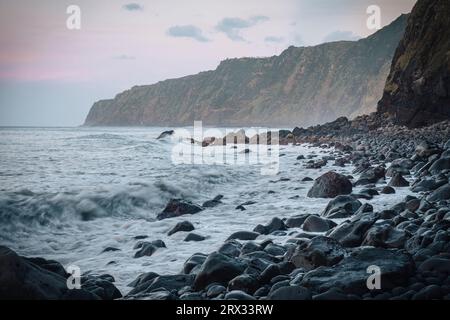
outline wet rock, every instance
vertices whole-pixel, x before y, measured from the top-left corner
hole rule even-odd
[[[255,232],[245,231],[239,231],[234,233],[226,240],[235,240],[233,239],[242,240],[255,240],[260,234]]]
[[[331,171],[327,173],[316,179],[314,184],[308,193],[308,197],[313,198],[333,198],[339,195],[351,194],[352,190],[352,185],[349,179],[342,175]]]
[[[311,291],[306,288],[299,286],[284,286],[270,293],[268,297],[268,300],[311,300],[312,296]]]
[[[415,192],[432,191],[433,191],[446,184],[448,180],[444,178],[439,179],[431,178],[425,178],[420,180],[419,180],[414,183],[411,188],[411,191]]]
[[[409,182],[403,178],[403,176],[399,173],[395,173],[388,185],[392,187],[405,187],[409,186]]]
[[[286,230],[287,228],[283,221],[281,219],[274,217],[268,225],[259,225],[252,231],[262,234],[267,235],[272,233],[275,231]]]
[[[355,247],[360,246],[364,238],[365,234],[375,222],[378,218],[378,215],[370,212],[368,213],[363,213],[359,216],[355,216],[352,220],[344,222],[331,231],[331,232],[328,236],[338,241],[345,247]]]
[[[427,198],[428,201],[435,202],[443,200],[450,200],[450,184],[446,184],[433,191]]]
[[[184,215],[191,215],[199,212],[203,210],[203,208],[188,201],[183,200],[179,199],[171,199],[163,211],[157,215],[157,219],[160,220],[176,217]]]
[[[407,285],[409,277],[413,274],[415,268],[414,263],[409,255],[401,251],[376,248],[364,248],[349,256],[333,267],[322,267],[306,273],[301,283],[302,286],[306,287],[318,292],[324,292],[334,288],[338,289],[345,293],[359,294],[363,294],[369,291],[366,282],[368,277],[367,268],[370,266],[377,266],[382,270],[381,287],[385,290],[393,289],[398,286],[403,286]]]
[[[383,194],[395,194],[395,189],[389,186],[386,186],[382,188],[380,192]]]
[[[106,274],[104,275],[91,275],[83,276],[81,280],[82,289],[83,289],[92,293],[99,297],[103,300],[113,300],[122,298],[122,295],[118,289],[114,286],[113,282],[116,282],[112,276]]]
[[[184,240],[186,242],[198,242],[202,241],[206,239],[206,237],[193,233],[189,233]]]
[[[339,196],[334,199],[330,201],[322,214],[322,216],[332,219],[339,218],[343,218],[348,217],[356,213],[358,209],[362,206],[361,202],[355,198],[351,196]]]
[[[229,240],[224,243],[218,250],[218,252],[219,252],[226,255],[230,257],[236,257],[240,255],[241,253],[242,245],[237,241],[233,239],[234,240]]]
[[[63,276],[61,271],[55,270],[51,271],[52,267],[46,268],[40,267],[45,265],[52,266],[56,265],[52,262],[47,263],[44,258],[34,259],[38,264],[34,263],[33,260],[21,257],[7,247],[0,246],[0,299],[15,300],[94,300],[101,299],[101,297],[83,288],[78,290],[69,290],[67,286],[67,278]]]
[[[154,245],[150,243],[146,242],[147,243],[143,243],[140,249],[135,253],[134,258],[140,258],[146,256],[151,256],[157,251],[157,247]]]
[[[223,293],[225,293],[227,289],[224,286],[220,285],[213,285],[209,287],[206,294],[208,298],[214,298],[218,296]]]
[[[190,274],[197,266],[201,266],[207,258],[208,257],[206,254],[200,253],[194,253],[184,264],[183,269],[183,273],[186,274]]]
[[[237,206],[235,209],[238,210],[244,211],[247,209],[242,205]]]
[[[447,259],[439,257],[433,257],[426,260],[419,265],[418,270],[421,272],[432,272],[445,273],[449,275],[450,275],[450,259]]]
[[[160,275],[154,272],[148,272],[138,276],[136,279],[129,284],[127,285],[130,287],[137,287],[137,286],[147,282],[151,281]]]
[[[336,222],[335,224],[332,220],[325,219],[315,215],[310,215],[305,221],[303,225],[303,230],[307,231],[308,232],[325,232],[336,226]]]
[[[121,251],[120,250],[120,249],[113,247],[109,247],[105,248],[103,251],[102,249],[102,253],[109,252]]]
[[[386,248],[403,248],[407,239],[406,231],[398,229],[386,224],[382,225],[374,226],[370,229],[369,229],[362,244],[364,246],[370,246]]]
[[[376,183],[385,178],[385,168],[380,166],[374,168],[372,167],[365,169],[361,174],[359,178],[354,185],[359,186],[366,185]]]
[[[298,228],[302,226],[304,222],[310,215],[311,214],[300,214],[302,215],[298,215],[291,217],[286,220],[285,225],[289,228]]]
[[[298,268],[302,268],[306,270],[310,270],[322,266],[333,266],[343,259],[347,253],[340,243],[331,238],[322,236],[317,236],[308,243],[302,244],[297,247],[292,256],[288,259]]]
[[[429,172],[434,175],[435,174],[437,174],[444,170],[450,169],[450,157],[446,158],[442,158],[433,163],[433,165],[429,168]]]
[[[236,290],[235,290],[226,294],[225,297],[226,300],[234,300],[249,301],[254,300],[256,299],[252,296],[242,291]]]
[[[194,287],[196,291],[203,289],[208,285],[212,283],[216,283],[226,285],[230,280],[243,273],[246,267],[244,263],[217,252],[213,252],[215,253],[210,254],[203,264],[201,270],[195,278]]]
[[[194,230],[195,228],[192,223],[191,223],[188,221],[178,222],[168,233],[168,236],[170,236],[178,232],[189,232]]]
[[[214,198],[214,199],[204,202],[202,206],[204,208],[210,208],[215,207],[221,204],[222,203],[221,200],[223,197],[223,195],[219,195]]]
[[[165,138],[169,136],[172,136],[174,134],[174,130],[167,130],[169,131],[165,131],[160,134],[157,138],[159,140]]]
[[[234,278],[230,281],[228,285],[228,291],[239,290],[249,294],[253,294],[259,287],[260,284],[258,279],[255,276],[247,274],[243,274]]]
[[[135,296],[144,295],[156,290],[160,291],[165,290],[170,291],[177,290],[177,291],[184,287],[188,286],[192,286],[195,275],[184,274],[182,275],[169,275],[159,276],[151,280],[137,286],[126,295],[129,296]]]
[[[306,177],[304,178],[300,181],[305,182],[313,181],[315,180],[309,177]]]

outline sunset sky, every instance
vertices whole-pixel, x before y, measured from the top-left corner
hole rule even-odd
[[[279,54],[289,46],[309,46],[336,40],[355,40],[375,32],[366,27],[367,7],[374,4],[381,8],[382,26],[388,24],[402,13],[409,13],[416,0],[226,0],[141,0],[131,1],[105,0],[1,0],[0,5],[0,125],[29,126],[74,126],[82,124],[91,104],[99,99],[111,98],[116,94],[135,85],[150,84],[160,81],[216,68],[220,61],[228,58],[250,56],[268,56]],[[81,10],[81,30],[69,30],[66,26],[67,15],[66,10],[69,5],[78,5]]]

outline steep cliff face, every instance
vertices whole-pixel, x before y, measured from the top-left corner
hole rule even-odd
[[[401,16],[390,25],[365,39],[353,42],[345,41],[324,44],[312,47],[290,47],[278,56],[263,58],[253,58],[231,59],[222,62],[216,70],[176,79],[163,81],[153,85],[135,87],[118,95],[114,99],[100,101],[94,104],[87,117],[85,125],[94,126],[192,125],[194,120],[202,120],[206,125],[229,126],[251,126],[264,125],[279,126],[308,125],[326,122],[341,116],[352,117],[377,110],[376,105],[381,96],[394,52],[403,34],[406,24],[407,16]]]
[[[389,76],[387,80],[383,96],[378,106],[378,113],[388,113],[394,120],[398,124],[406,125],[410,127],[417,127],[427,125],[450,118],[450,0],[419,0],[411,13],[405,33],[395,54]]]

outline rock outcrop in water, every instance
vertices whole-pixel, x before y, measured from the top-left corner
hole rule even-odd
[[[100,101],[94,104],[89,113],[85,122],[85,126],[139,126],[162,125],[167,126],[192,125],[194,120],[202,120],[204,124],[222,126],[248,126],[265,125],[280,126],[309,125],[330,121],[340,116],[352,117],[374,111],[381,96],[394,52],[404,32],[407,16],[403,15],[390,25],[365,39],[353,42],[345,41],[324,44],[312,47],[290,47],[280,55],[266,58],[242,58],[223,61],[216,70],[204,72],[191,76],[159,82],[153,85],[135,87],[118,95],[113,99]]]
[[[395,54],[389,76],[387,80],[382,100],[379,102],[378,113],[387,113],[394,118],[396,123],[413,127],[428,125],[450,118],[450,2],[446,0],[430,0],[428,1],[418,1],[412,12],[403,38]]]

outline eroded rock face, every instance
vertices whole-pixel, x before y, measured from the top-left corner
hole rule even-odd
[[[387,80],[383,96],[378,105],[378,113],[387,113],[393,117],[397,123],[411,127],[424,126],[450,118],[450,67],[447,54],[450,47],[450,3],[446,0],[431,0],[427,1],[418,1],[411,13],[405,33],[396,51],[392,64],[391,70]]]
[[[339,195],[344,195],[352,193],[352,185],[349,179],[342,175],[332,171],[326,173],[317,179],[312,187],[308,193],[308,197],[315,198],[333,198]]]

